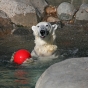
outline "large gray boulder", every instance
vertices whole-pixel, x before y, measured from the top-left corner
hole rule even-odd
[[[87,20],[88,22],[88,4],[82,4],[79,9],[79,10],[76,14],[76,19],[79,20]]]
[[[42,0],[36,0],[34,4],[34,0],[0,0],[0,10],[3,10],[6,14],[7,12],[7,14],[13,23],[18,24],[16,25],[30,26],[34,25],[38,23],[39,17],[38,18],[39,14],[36,14],[36,10],[38,13],[42,13],[37,11],[40,11],[39,8],[43,8],[41,10],[45,7],[43,6],[46,6],[46,3],[42,3],[46,1]],[[39,3],[37,7],[36,4],[38,1]],[[37,8],[38,7],[38,10]]]
[[[72,19],[74,14],[76,10],[73,5],[67,2],[64,2],[60,4],[57,8],[57,13],[58,17],[62,20],[71,20]]]
[[[57,63],[49,67],[41,76],[38,81],[37,80],[36,87],[34,88],[88,88],[88,58],[70,58],[72,59],[68,59],[64,61]]]

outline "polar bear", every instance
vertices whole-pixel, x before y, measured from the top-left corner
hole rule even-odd
[[[30,59],[25,60],[22,65],[26,64],[29,63],[27,64],[34,62],[35,60],[36,59],[46,61],[47,60],[51,60],[57,58],[58,58],[59,55],[57,53],[57,46],[55,42],[56,36],[55,32],[58,26],[57,25],[57,24],[52,25],[48,22],[42,22],[38,23],[36,26],[32,26],[33,33],[35,37],[35,46],[32,52],[31,53],[32,58]],[[14,52],[12,56],[11,57],[10,63],[11,62],[13,62],[13,60],[15,52]]]
[[[32,57],[44,58],[44,60],[46,56],[46,59],[49,58],[57,58],[57,56],[55,54],[57,50],[57,45],[55,43],[56,36],[55,32],[58,26],[57,25],[57,24],[52,25],[48,22],[42,22],[38,23],[36,26],[32,26],[33,34],[35,36],[35,40],[33,41],[35,41],[35,45],[34,49],[31,53]]]

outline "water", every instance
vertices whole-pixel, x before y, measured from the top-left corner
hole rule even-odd
[[[40,76],[45,70],[46,69],[51,65],[56,62],[59,60],[57,60],[53,62],[52,61],[50,62],[45,63],[47,62],[38,62],[32,63],[29,65],[24,66],[20,66],[13,64],[9,63],[6,59],[6,62],[4,59],[2,62],[1,60],[0,67],[0,88],[34,88],[36,82]]]
[[[87,30],[88,26],[77,26],[73,27],[71,26],[67,26],[60,30],[57,30],[57,41],[56,41],[59,48],[59,50],[61,55],[62,56],[57,59],[52,61],[46,62],[42,62],[38,61],[25,66],[20,66],[13,64],[9,63],[9,59],[10,60],[13,53],[19,49],[26,49],[31,52],[34,46],[34,38],[32,34],[32,31],[29,31],[28,35],[27,32],[22,32],[22,31],[18,33],[18,32],[13,35],[9,35],[0,38],[0,88],[34,88],[36,83],[36,82],[41,75],[45,70],[46,69],[51,65],[58,62],[71,57],[79,57],[88,56],[88,32]]]
[[[0,67],[0,88],[34,88],[36,82],[40,76],[45,70],[46,69],[51,65],[56,62],[58,61],[53,61],[55,62],[50,62],[46,63],[38,62],[25,66],[21,66],[13,65],[5,62],[4,61]]]
[[[47,68],[51,65],[53,64],[53,62],[52,61],[48,62],[42,62],[38,61],[34,63],[32,63],[28,65],[24,66],[20,66],[13,64],[9,62],[13,53],[14,52],[18,50],[19,49],[26,49],[30,51],[31,52],[34,46],[34,37],[32,40],[32,36],[30,40],[30,35],[20,35],[22,36],[18,35],[11,35],[9,36],[4,37],[6,38],[1,38],[0,43],[0,88],[34,88],[36,82],[40,76],[45,70]],[[60,60],[55,60],[54,59],[54,64],[56,62]]]
[[[29,68],[21,67],[14,67],[16,68],[12,67],[7,67],[9,66],[5,67],[1,66],[0,69],[1,70],[0,73],[0,88],[34,88],[34,85],[36,81],[43,71],[44,69]]]

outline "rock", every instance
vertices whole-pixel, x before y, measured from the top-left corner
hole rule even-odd
[[[49,5],[45,7],[44,10],[44,15],[45,13],[48,17],[49,16],[57,17],[57,8],[55,6]]]
[[[50,17],[47,17],[45,21],[48,22],[56,22],[61,21],[57,18],[52,16],[48,16]]]
[[[14,28],[11,32],[11,34],[16,35],[22,35],[20,36],[25,35],[30,35],[29,29],[24,27],[18,27]]]
[[[11,21],[16,24],[18,25],[29,26],[29,27],[33,25],[36,25],[38,22],[39,18],[38,15],[39,17],[38,13],[36,16],[36,8],[38,7],[40,7],[37,9],[39,9],[38,11],[40,11],[41,10],[39,8],[43,9],[43,7],[47,4],[43,3],[46,1],[42,0],[43,1],[39,0],[36,0],[34,3],[34,0],[0,0],[0,9],[2,10],[6,13],[8,13],[6,14],[10,17],[8,18],[11,18]],[[34,4],[34,8],[33,6]],[[37,4],[38,3],[40,4]]]
[[[78,7],[82,4],[82,0],[46,0],[48,4],[57,6],[61,3],[64,2],[69,2],[73,4],[76,8],[80,8]],[[88,0],[86,0],[84,1],[88,2]]]
[[[49,5],[51,5],[58,6],[60,3],[65,2],[70,2],[70,0],[53,0],[55,1],[51,0],[46,0]]]
[[[79,20],[88,20],[88,4],[82,4],[79,9],[79,10],[76,14],[76,19]]]
[[[57,14],[56,7],[51,5],[47,5],[44,9],[44,11],[42,21],[51,22],[55,22],[60,21],[57,16]]]
[[[79,10],[76,14],[76,20],[88,20],[88,12],[87,12],[84,10]]]
[[[7,14],[1,10],[0,11],[0,17],[8,19],[9,18]]]
[[[19,1],[21,0],[0,0],[0,9],[7,13],[9,17],[10,19],[11,17],[11,21],[16,24],[19,25],[27,26],[31,26],[32,24],[36,24],[37,22],[37,18],[35,10],[28,2],[28,1],[25,0],[25,4],[24,2],[21,2],[24,0]]]
[[[6,35],[11,34],[11,30],[13,29],[13,26],[10,19],[8,17],[6,13],[0,10],[0,37],[4,37]]]
[[[84,10],[88,12],[88,4],[82,4],[80,7],[80,9]]]
[[[87,58],[83,57],[85,58],[74,58],[68,59],[64,61],[57,63],[49,67],[42,75],[39,79],[36,84],[36,87],[34,88],[88,88],[88,58],[86,57]]]
[[[88,0],[82,0],[82,5],[84,3],[88,4]]]
[[[76,11],[73,5],[69,3],[65,2],[64,2],[60,4],[57,9],[57,13],[58,17],[62,20],[71,20],[72,19],[75,12]]]
[[[83,0],[70,0],[70,1],[75,7],[76,8],[78,9],[82,3]]]
[[[37,10],[38,10],[39,13],[42,14],[44,10],[44,7],[48,5],[46,1],[44,0],[30,0],[30,1],[35,8]]]

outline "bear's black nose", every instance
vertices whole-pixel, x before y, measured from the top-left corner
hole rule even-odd
[[[41,30],[40,32],[43,37],[45,34],[45,30]]]

